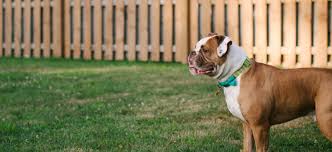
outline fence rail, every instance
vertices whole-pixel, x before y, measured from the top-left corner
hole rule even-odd
[[[199,39],[211,32],[215,32],[230,36],[234,42],[245,48],[249,56],[260,62],[292,68],[297,67],[332,67],[332,62],[331,58],[332,52],[331,44],[332,40],[332,10],[331,0],[22,0],[0,0],[0,25],[0,45],[2,49],[0,56],[5,56],[42,58],[57,57],[91,60],[126,60],[178,62],[185,63],[188,52]]]

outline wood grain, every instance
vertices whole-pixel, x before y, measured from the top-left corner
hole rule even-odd
[[[128,30],[127,28],[128,34],[128,42],[127,40],[128,48],[128,60],[130,61],[134,61],[136,58],[136,0],[128,0]]]
[[[269,23],[270,27],[269,31],[270,35],[269,41],[271,51],[270,56],[270,63],[275,66],[277,66],[281,64],[281,24],[281,1],[279,0],[272,0],[270,6],[270,18]]]
[[[264,63],[267,63],[267,50],[266,52],[267,46],[267,19],[266,14],[267,16],[267,11],[266,0],[259,0],[261,1],[256,1],[255,12],[255,24],[256,29],[255,36],[256,34],[255,40],[255,44],[257,49],[256,56],[256,61]]]
[[[31,49],[31,19],[31,0],[25,0],[24,3],[24,51],[23,56],[26,58],[30,57]]]
[[[95,0],[94,3],[94,16],[94,26],[95,24],[94,31],[94,58],[97,60],[101,60],[102,58],[102,11],[102,4],[101,0]]]
[[[243,1],[241,7],[241,20],[242,22],[241,27],[241,31],[244,31],[240,34],[242,34],[241,39],[241,44],[247,53],[248,57],[252,58],[253,56],[253,13],[252,0],[245,0],[247,1]]]
[[[164,43],[164,61],[168,62],[172,61],[173,51],[173,45],[172,41],[173,33],[173,18],[172,14],[173,6],[172,0],[165,0],[164,7],[164,14],[163,21],[164,27],[163,31]]]
[[[106,31],[105,38],[106,47],[105,54],[105,59],[108,60],[112,60],[113,58],[113,23],[112,19],[113,13],[113,4],[111,0],[107,0],[109,1],[106,1],[105,23],[105,33]]]
[[[139,7],[140,11],[139,20],[139,27],[140,33],[139,31],[140,42],[140,46],[139,59],[142,61],[147,61],[148,59],[148,4],[147,0],[141,0],[140,6]]]
[[[124,58],[124,1],[116,1],[116,60],[123,60]]]
[[[312,32],[311,28],[312,16],[311,18],[312,13],[311,9],[312,5],[312,1],[310,0],[303,0],[299,2],[299,26],[299,31],[298,36],[299,40],[300,56],[299,60],[301,68],[302,67],[310,67],[312,62],[311,61],[311,44],[312,40],[311,33]]]
[[[88,60],[92,59],[91,58],[92,51],[91,48],[91,32],[92,34],[91,27],[91,1],[89,0],[84,0],[84,25],[84,44],[83,59]]]
[[[21,57],[21,46],[22,32],[21,28],[22,24],[21,18],[22,20],[22,13],[21,0],[15,0],[15,26],[14,43],[15,47],[14,54],[15,57]],[[1,7],[1,3],[0,5]]]
[[[187,57],[189,49],[188,45],[189,41],[188,36],[189,38],[189,26],[188,19],[189,15],[188,12],[189,0],[180,0],[182,1],[177,0],[175,8],[176,8],[175,12],[176,12],[175,24],[176,28],[176,42],[175,40],[176,46],[176,56],[175,58],[177,62],[186,63],[187,61]]]
[[[33,54],[35,58],[40,58],[41,54],[41,0],[34,0],[34,31],[34,50]]]
[[[43,3],[44,3],[43,8],[43,57],[47,58],[50,57],[51,47],[51,27],[50,4],[50,0],[44,0]]]
[[[152,27],[151,32],[152,30],[151,37],[151,60],[154,61],[159,61],[160,59],[160,1],[158,0],[154,0],[153,2],[152,0],[151,10],[151,14],[152,12],[153,16],[151,19],[152,24],[151,22]]]

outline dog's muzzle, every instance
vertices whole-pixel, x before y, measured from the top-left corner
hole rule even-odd
[[[189,70],[193,76],[194,75],[207,74],[211,73],[215,71],[215,66],[213,64],[205,63],[196,52],[194,52],[194,51],[190,53],[188,57],[188,62]]]

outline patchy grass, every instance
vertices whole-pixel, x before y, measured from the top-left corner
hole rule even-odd
[[[175,64],[111,62],[48,60],[0,59],[0,151],[240,151],[242,143],[241,122],[230,115],[221,96],[215,96],[216,85],[213,80],[203,77],[191,77],[185,65]],[[321,135],[316,125],[310,118],[306,117],[275,127],[271,130],[271,151],[332,151],[332,144]]]

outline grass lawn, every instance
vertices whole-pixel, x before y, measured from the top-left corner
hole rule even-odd
[[[216,96],[216,81],[206,77],[194,77],[190,75],[185,65],[177,64],[144,63],[77,61],[53,60],[0,59],[0,151],[152,151],[239,151],[242,146],[242,126],[239,120],[231,116],[226,107],[222,95]],[[272,128],[270,138],[270,151],[332,151],[332,144],[321,135],[316,125],[309,116],[281,125]]]

